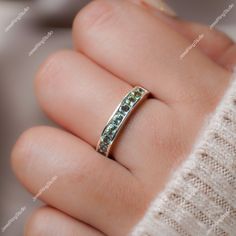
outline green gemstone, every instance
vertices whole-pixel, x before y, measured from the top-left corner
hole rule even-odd
[[[99,150],[98,151],[103,154],[105,154],[107,152],[108,146],[104,143],[102,142],[99,147]]]
[[[134,95],[130,94],[132,95],[129,95],[127,99],[126,98],[125,103],[129,105],[129,106],[133,106],[137,100]]]
[[[111,132],[115,131],[117,127],[113,124],[109,124],[107,128],[107,130]]]
[[[119,125],[122,121],[123,120],[123,116],[120,114],[116,114],[113,119],[113,121],[115,125]]]
[[[127,104],[123,104],[120,109],[123,113],[125,113],[129,111],[130,109],[130,108]]]
[[[105,144],[109,144],[111,140],[109,136],[104,136],[102,139]]]
[[[143,90],[145,89],[139,88],[136,90],[142,94],[146,91]]]
[[[133,96],[134,94],[135,98],[140,98],[142,95],[142,93],[138,91],[134,91]]]
[[[117,128],[118,127],[113,124],[109,124],[106,129],[105,128],[104,135],[110,136],[108,137],[111,139],[112,139],[116,131]]]

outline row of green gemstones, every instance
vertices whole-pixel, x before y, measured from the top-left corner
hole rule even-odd
[[[120,124],[123,120],[124,118],[130,110],[141,98],[145,90],[144,90],[140,88],[136,88],[138,89],[133,90],[124,100],[116,114],[115,114],[113,118],[107,126],[102,135],[102,139],[100,143],[99,150],[100,153],[105,154],[107,153],[107,150],[110,143],[111,143],[115,136],[118,130],[118,128]]]

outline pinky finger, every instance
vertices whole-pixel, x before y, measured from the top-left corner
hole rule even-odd
[[[47,207],[43,207],[35,211],[26,225],[24,235],[27,236],[69,236],[105,236],[104,234],[83,223],[78,221],[63,213],[53,208]]]
[[[172,17],[162,12],[156,8],[153,4],[148,4],[153,0],[144,0],[147,4],[144,4],[151,13],[158,16],[160,20],[161,20],[165,23],[170,27],[189,40],[189,43],[193,43],[198,42],[196,45],[199,49],[215,62],[229,70],[233,70],[236,64],[236,45],[234,41],[224,33],[214,29],[213,25],[203,25],[198,23],[182,20],[176,17]]]

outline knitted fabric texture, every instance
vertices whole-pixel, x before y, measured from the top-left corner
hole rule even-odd
[[[234,73],[232,84],[212,118],[190,157],[185,161],[172,177],[170,182],[162,193],[156,199],[151,206],[144,218],[134,230],[131,236],[236,236],[236,73]]]

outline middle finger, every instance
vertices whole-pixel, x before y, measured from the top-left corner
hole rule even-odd
[[[203,103],[211,97],[221,93],[221,88],[227,86],[229,74],[197,49],[193,47],[187,50],[192,42],[188,42],[183,36],[161,21],[147,10],[134,4],[129,1],[121,0],[98,0],[93,2],[79,13],[74,23],[73,31],[76,48],[81,51],[96,62],[127,82],[134,85],[139,84],[151,91],[153,95],[171,105],[182,103],[195,104]],[[186,57],[181,61],[181,55],[186,52]]]

